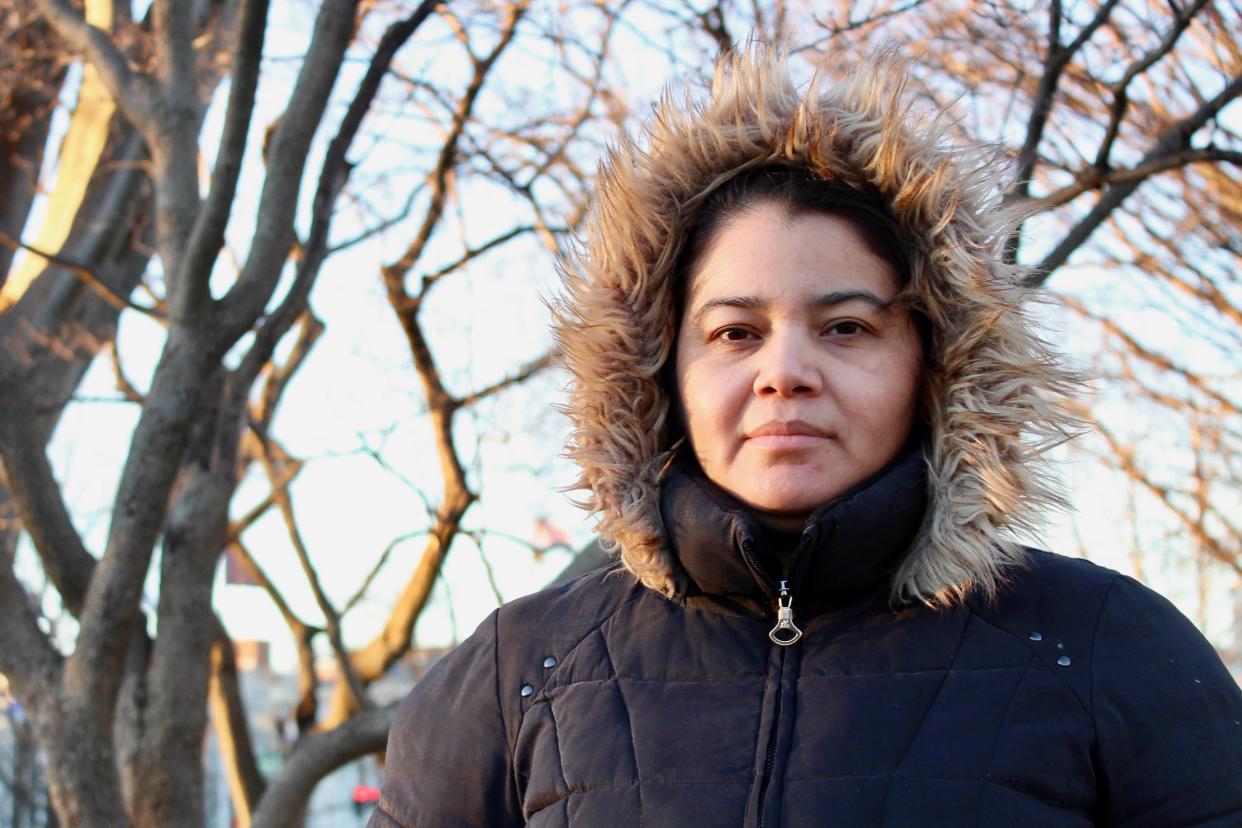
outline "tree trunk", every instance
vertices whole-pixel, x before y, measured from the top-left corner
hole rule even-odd
[[[228,783],[230,797],[238,828],[248,828],[255,808],[264,790],[265,783],[256,763],[248,725],[242,703],[233,646],[221,624],[215,620],[216,635],[213,645],[213,671],[209,698],[212,723]]]
[[[143,785],[134,792],[135,828],[201,825],[205,814],[203,794],[203,746],[207,720],[208,689],[212,670],[212,647],[217,629],[212,607],[213,574],[228,533],[228,507],[236,486],[237,446],[242,420],[235,412],[221,412],[222,381],[218,379],[207,388],[164,532],[158,624],[148,682],[150,700],[141,756]]]
[[[48,757],[48,781],[52,802],[64,828],[130,828],[130,821],[123,803],[109,726],[100,722],[93,712],[65,700],[61,691],[42,708],[36,718],[36,731]]]

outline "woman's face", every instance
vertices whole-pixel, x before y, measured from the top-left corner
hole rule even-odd
[[[765,525],[784,531],[800,531],[808,514],[888,464],[903,447],[916,415],[923,361],[920,339],[906,306],[891,301],[900,289],[893,267],[873,252],[850,220],[818,213],[791,214],[777,205],[760,203],[723,225],[692,271],[676,347],[676,381],[689,441],[707,477],[755,510]]]

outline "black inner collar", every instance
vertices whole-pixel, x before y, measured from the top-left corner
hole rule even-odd
[[[681,460],[669,470],[661,489],[661,510],[667,539],[681,569],[682,597],[698,593],[720,596],[746,607],[770,610],[780,581],[787,581],[800,604],[808,610],[841,604],[888,583],[893,571],[919,532],[927,504],[927,477],[922,445],[910,445],[891,463],[838,498],[814,510],[799,538],[773,537],[743,504],[711,482],[693,460]]]

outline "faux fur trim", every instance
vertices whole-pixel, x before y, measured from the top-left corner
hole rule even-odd
[[[744,169],[777,162],[881,193],[915,245],[909,297],[932,324],[932,353],[927,356],[924,409],[932,435],[928,450],[929,507],[920,535],[893,580],[893,602],[957,603],[971,590],[990,597],[1022,555],[1012,531],[1035,531],[1047,507],[1065,505],[1040,455],[1079,430],[1064,402],[1078,383],[1036,332],[1022,305],[1032,297],[1020,285],[1021,271],[1003,264],[1002,244],[1019,216],[1002,206],[1000,184],[1007,167],[994,149],[953,144],[946,115],[921,112],[907,93],[905,70],[893,56],[879,56],[856,67],[840,83],[826,87],[818,79],[800,93],[789,76],[784,56],[760,43],[719,59],[708,96],[666,92],[639,139],[623,140],[603,160],[584,241],[564,265],[564,291],[553,303],[553,328],[570,381],[566,412],[573,425],[566,452],[582,469],[576,487],[589,493],[583,505],[597,515],[601,539],[641,583],[668,596],[676,591],[659,512],[659,481],[669,456],[666,427],[671,405],[658,380],[674,345],[672,277],[689,218],[707,194]]]

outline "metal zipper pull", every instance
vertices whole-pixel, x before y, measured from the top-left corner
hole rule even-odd
[[[769,633],[769,638],[776,644],[782,646],[789,646],[797,642],[802,636],[802,631],[793,623],[792,598],[788,588],[787,581],[780,581],[779,586],[779,594],[777,604],[777,623]]]

